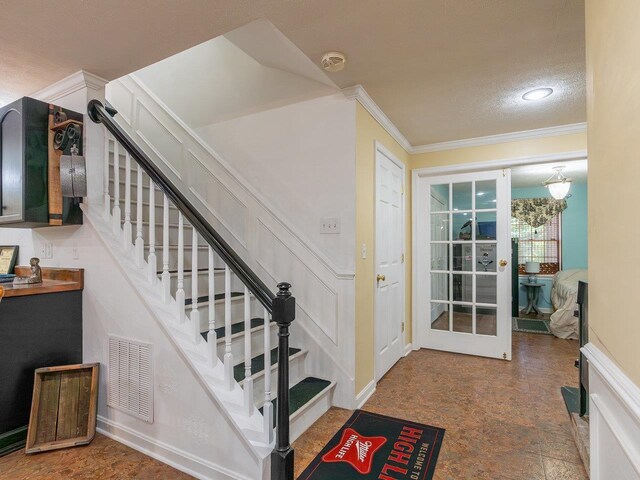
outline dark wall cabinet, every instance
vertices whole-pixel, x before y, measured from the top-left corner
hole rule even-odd
[[[23,227],[28,228],[49,226],[48,166],[49,158],[49,104],[26,97],[0,108],[0,226]],[[78,201],[70,198],[63,198],[62,223],[66,225],[82,224],[82,214]],[[64,110],[67,118],[82,122],[84,116],[76,112]],[[68,146],[64,154],[71,153]]]

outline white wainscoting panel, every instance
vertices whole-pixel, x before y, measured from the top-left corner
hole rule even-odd
[[[338,341],[338,324],[337,292],[321,280],[318,275],[288,249],[281,239],[263,223],[259,221],[258,246],[258,253],[257,260],[260,265],[275,280],[279,278],[288,278],[293,285],[301,286],[303,290],[296,289],[297,305],[309,315],[323,332],[337,345]]]
[[[589,407],[590,423],[590,479],[595,480],[640,480],[640,388],[631,381],[618,366],[593,344],[589,343],[582,350],[589,362],[589,385],[590,403]]]
[[[137,109],[137,131],[138,135],[144,142],[155,154],[160,159],[166,164],[179,179],[182,178],[181,174],[183,163],[182,143],[179,138],[174,135],[171,130],[167,127],[138,100],[136,103]]]

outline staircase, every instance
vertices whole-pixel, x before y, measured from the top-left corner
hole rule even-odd
[[[305,360],[308,352],[295,346],[295,338],[289,343],[289,327],[295,316],[295,300],[287,283],[278,284],[279,292],[275,296],[247,265],[112,118],[116,112],[93,100],[89,105],[90,118],[105,125],[104,194],[104,211],[87,210],[87,216],[164,329],[214,396],[225,408],[234,423],[257,453],[265,458],[271,454],[271,478],[293,479],[293,452],[289,443],[302,433],[330,407],[335,382],[308,375]],[[278,387],[276,396],[271,392],[274,381]]]

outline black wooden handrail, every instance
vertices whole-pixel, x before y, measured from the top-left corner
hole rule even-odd
[[[113,118],[117,112],[109,106],[105,107],[100,101],[94,99],[88,103],[88,116],[96,123],[102,123],[105,127],[139,164],[145,172],[173,203],[194,228],[239,278],[242,282],[266,309],[271,315],[273,312],[273,301],[275,296],[233,249],[214,229],[204,218],[194,206],[164,174]]]

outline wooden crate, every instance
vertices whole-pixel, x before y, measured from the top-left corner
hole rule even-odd
[[[26,454],[87,444],[91,442],[95,434],[96,423],[99,364],[93,363],[42,368],[36,369],[31,410],[26,445]]]

